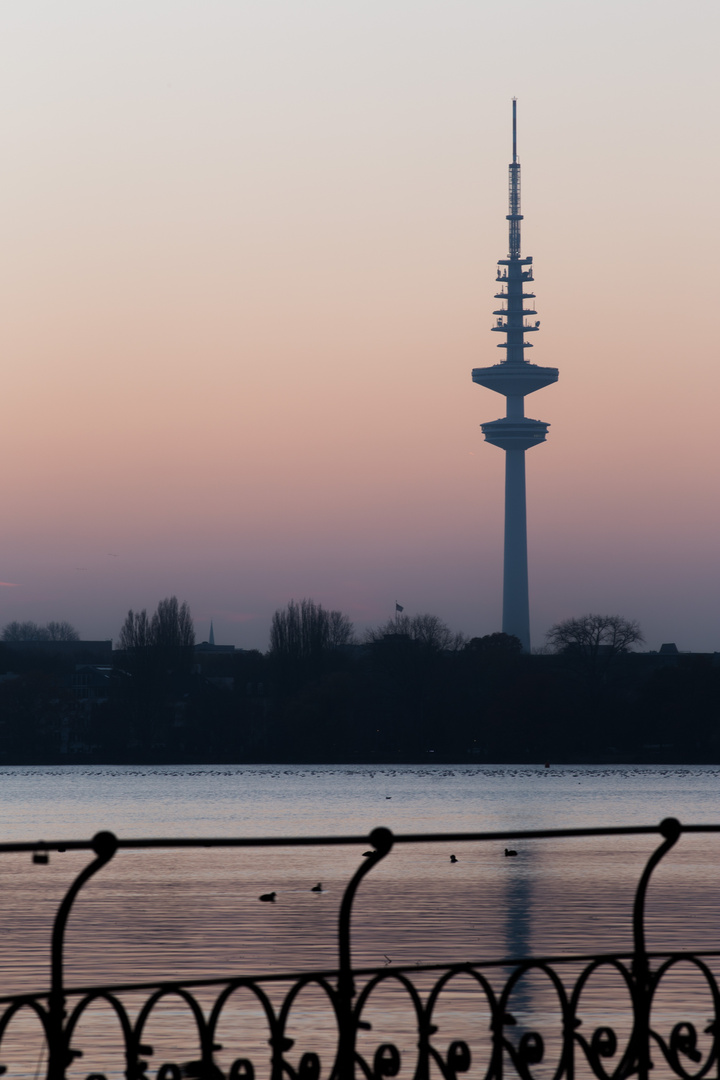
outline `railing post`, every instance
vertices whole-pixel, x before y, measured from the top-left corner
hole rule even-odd
[[[365,857],[363,863],[354,874],[345,891],[340,909],[338,934],[339,942],[338,1010],[339,1031],[338,1072],[339,1080],[353,1080],[356,1034],[353,1016],[353,999],[355,995],[351,953],[351,918],[353,901],[358,887],[363,877],[389,853],[393,844],[393,834],[389,829],[380,827],[370,833],[369,840],[374,849],[373,853]]]
[[[645,936],[645,901],[651,874],[664,856],[676,843],[682,831],[681,823],[676,818],[666,818],[659,825],[659,831],[665,839],[648,860],[637,888],[633,913],[634,953],[632,971],[634,986],[634,1017],[633,1040],[635,1044],[635,1054],[631,1056],[630,1067],[637,1070],[639,1080],[648,1080],[649,1071],[652,1067],[650,1055],[651,974]]]
[[[51,950],[51,989],[49,997],[48,1022],[48,1080],[64,1080],[66,1067],[71,1063],[72,1056],[65,1044],[64,1020],[65,1016],[64,967],[64,936],[69,915],[75,899],[83,885],[99,870],[110,861],[117,849],[117,839],[112,832],[99,832],[90,843],[97,856],[77,877],[66,894],[58,909],[53,928]]]

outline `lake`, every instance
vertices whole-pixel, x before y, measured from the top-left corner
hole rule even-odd
[[[516,830],[586,826],[653,825],[669,815],[694,824],[720,821],[720,769],[713,767],[351,766],[92,767],[0,768],[0,808],[4,841],[89,839],[104,828],[121,837],[249,837],[366,835],[379,824],[399,833]],[[77,984],[289,972],[337,966],[336,923],[343,889],[361,860],[364,846],[332,848],[202,849],[195,851],[122,851],[82,890],[68,927],[67,982]],[[400,845],[362,882],[353,913],[353,958],[356,966],[407,965],[488,960],[531,953],[549,955],[629,949],[633,894],[646,859],[659,843],[656,836],[517,841],[518,857],[505,859],[503,843]],[[49,941],[53,915],[70,881],[89,860],[85,852],[51,853],[48,865],[34,865],[28,853],[1,856],[5,879],[0,959],[5,994],[43,989],[47,984]],[[648,947],[662,950],[715,947],[720,933],[717,894],[720,843],[715,836],[684,836],[654,874],[648,900]],[[519,1006],[528,1015],[545,999],[528,991]],[[259,904],[258,895],[273,890],[275,904]]]

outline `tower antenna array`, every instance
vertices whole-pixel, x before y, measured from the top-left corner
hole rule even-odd
[[[517,156],[517,100],[513,98],[513,155],[509,170],[509,249],[507,258],[499,260],[496,280],[500,285],[495,297],[502,305],[493,312],[496,321],[491,330],[506,337],[497,347],[506,350],[505,359],[493,366],[473,369],[472,381],[506,397],[506,417],[480,425],[485,440],[505,451],[505,512],[502,631],[520,639],[525,652],[530,650],[525,461],[525,451],[545,440],[549,424],[525,416],[524,397],[558,380],[558,370],[529,363],[525,358],[525,350],[534,347],[525,337],[539,329],[539,321],[529,322],[527,318],[538,315],[532,303],[536,294],[525,290],[533,280],[532,257],[521,256],[520,167]]]

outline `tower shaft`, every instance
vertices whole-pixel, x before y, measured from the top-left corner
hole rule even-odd
[[[524,449],[507,449],[505,457],[505,513],[504,536],[503,605],[502,632],[518,637],[527,652],[530,647],[528,564],[527,555],[525,454]]]
[[[532,257],[521,257],[521,237],[520,166],[517,156],[517,127],[516,102],[513,98],[513,159],[509,167],[509,230],[508,257],[498,261],[497,281],[501,283],[495,296],[503,305],[493,312],[496,320],[491,330],[506,336],[498,346],[506,351],[505,361],[490,367],[473,369],[473,381],[506,397],[506,417],[480,425],[486,441],[504,450],[506,455],[504,564],[503,579],[503,632],[518,637],[525,651],[530,651],[525,466],[525,451],[545,440],[548,424],[525,416],[524,397],[558,380],[558,369],[531,365],[525,358],[525,350],[534,347],[524,337],[539,330],[539,321],[530,324],[526,318],[537,314],[531,303],[535,298],[534,293],[525,290],[533,280]]]

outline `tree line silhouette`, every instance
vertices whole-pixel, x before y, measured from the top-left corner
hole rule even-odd
[[[714,655],[664,655],[630,651],[643,640],[639,625],[618,615],[586,615],[559,623],[548,631],[546,648],[538,654],[525,655],[518,640],[501,632],[471,639],[452,631],[437,615],[400,613],[358,638],[348,617],[309,600],[292,601],[272,616],[269,651],[224,651],[196,645],[190,608],[172,596],[160,602],[155,612],[128,612],[109,665],[78,662],[69,644],[54,652],[50,636],[24,636],[10,623],[0,636],[0,763],[73,761],[120,762],[506,762],[715,761],[719,754],[717,703],[720,696],[720,668]],[[77,642],[68,623],[64,642]]]

